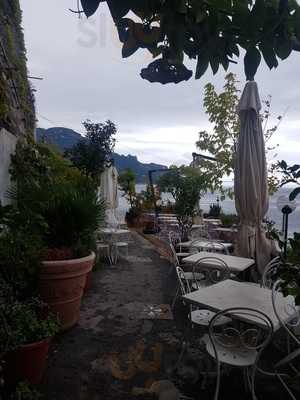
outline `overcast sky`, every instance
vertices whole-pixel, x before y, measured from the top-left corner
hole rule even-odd
[[[151,60],[147,52],[141,49],[133,56],[125,60],[121,59],[121,46],[105,4],[102,4],[95,17],[78,19],[76,15],[69,12],[67,8],[76,8],[76,0],[21,0],[24,30],[28,56],[28,66],[31,75],[43,77],[44,81],[34,81],[36,91],[38,126],[46,128],[53,126],[64,126],[83,133],[81,122],[87,118],[100,122],[110,119],[118,125],[117,145],[116,150],[122,154],[136,154],[142,162],[157,162],[169,165],[173,163],[179,164],[191,162],[191,152],[196,151],[195,144],[200,130],[211,128],[202,106],[204,84],[211,82],[220,88],[224,82],[225,73],[221,68],[215,77],[209,72],[199,81],[192,79],[186,83],[164,85],[148,83],[139,76],[141,68],[146,66]],[[275,116],[287,112],[274,141],[279,144],[279,158],[292,162],[300,162],[300,53],[294,53],[287,61],[281,62],[277,70],[270,72],[266,66],[262,67],[256,77],[262,99],[270,93],[273,97],[272,112]],[[242,86],[245,80],[241,61],[241,66],[232,66],[231,71],[237,74]]]

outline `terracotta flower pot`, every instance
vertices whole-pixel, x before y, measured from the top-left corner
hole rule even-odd
[[[5,381],[10,384],[15,384],[19,381],[28,381],[32,384],[38,384],[41,380],[46,367],[47,356],[51,339],[49,338],[38,342],[21,346],[6,355],[5,360],[5,366],[4,371]]]
[[[95,259],[95,253],[92,252],[89,256],[77,259],[53,261],[46,261],[42,262],[41,272],[40,270],[39,290],[41,297],[49,306],[51,311],[58,314],[62,326],[61,330],[66,330],[74,325],[78,322],[80,310],[81,300],[86,283],[87,275],[92,269]]]

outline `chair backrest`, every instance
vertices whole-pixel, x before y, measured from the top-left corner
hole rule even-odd
[[[265,267],[262,277],[261,281],[261,285],[262,287],[272,289],[273,286],[276,279],[276,273],[280,262],[280,258],[279,256],[277,257],[272,259]]]
[[[289,321],[285,322],[280,315],[277,308],[276,299],[277,296],[280,292],[280,288],[281,280],[279,279],[273,284],[272,289],[272,304],[274,312],[277,318],[281,325],[292,339],[300,346],[300,341],[297,337],[292,330],[292,328],[294,328],[300,325],[300,310],[296,306],[292,305],[291,304],[286,307],[285,311],[287,315]]]
[[[204,238],[200,238],[192,240],[190,247],[190,251],[191,253],[193,249],[195,251],[193,252],[199,251],[203,251],[215,253],[221,253],[229,255],[229,252],[227,247],[221,242]],[[203,242],[203,248],[199,247],[199,242]]]
[[[212,344],[219,344],[225,348],[227,347],[242,348],[250,350],[260,350],[266,346],[270,342],[274,330],[272,321],[265,313],[251,308],[241,307],[233,307],[221,311],[215,314],[215,315],[210,322],[208,329],[208,333]],[[220,333],[220,324],[217,322],[225,317],[232,319],[232,322],[223,327],[222,331]],[[251,323],[246,323],[249,319],[253,321],[257,321],[257,324]],[[244,321],[244,324],[236,323],[238,321]]]
[[[200,273],[204,275],[205,279],[200,281],[202,284],[205,280],[205,285],[211,285],[230,278],[230,270],[227,264],[221,259],[217,257],[203,257],[194,264],[193,268],[194,282],[195,286],[199,288],[201,287],[197,279],[197,273]]]
[[[262,352],[270,342],[272,338],[274,329],[272,322],[267,315],[255,309],[238,307],[229,308],[219,312],[211,319],[208,329],[208,335],[214,356],[217,363],[217,382],[216,382],[214,399],[218,399],[220,387],[220,373],[221,369],[220,364],[220,353],[232,350],[237,349],[239,353],[244,353],[244,357],[249,352],[256,351],[255,357],[252,358],[253,368],[252,377],[254,376],[255,370],[261,354]],[[224,325],[222,331],[220,331],[220,324],[217,322],[224,318],[224,317],[231,318],[233,322]],[[259,322],[259,326],[252,324],[239,323],[240,320],[247,321],[247,317],[250,317]],[[254,386],[254,381],[253,379],[252,384]],[[254,393],[254,388],[252,390]]]
[[[176,270],[177,278],[180,286],[181,294],[184,295],[185,295],[191,292],[189,281],[186,279],[185,274],[182,268],[178,266],[177,265]]]
[[[180,242],[180,236],[178,232],[170,231],[169,232],[168,236],[169,240],[169,243],[172,244],[175,249],[176,249],[177,244]]]
[[[171,242],[170,241],[169,246],[171,253],[172,261],[175,266],[176,267],[180,265],[179,261],[175,248]]]

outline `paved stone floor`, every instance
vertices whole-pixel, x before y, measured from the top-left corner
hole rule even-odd
[[[214,371],[214,365],[198,343],[202,333],[194,332],[195,343],[177,365],[183,338],[182,333],[187,325],[186,320],[186,310],[178,304],[172,320],[167,312],[167,318],[152,319],[152,312],[161,309],[161,304],[170,304],[176,287],[176,280],[172,266],[156,252],[154,246],[136,233],[132,233],[132,240],[129,247],[129,257],[119,261],[116,266],[105,265],[93,273],[93,286],[84,297],[79,324],[69,331],[59,336],[53,344],[42,388],[47,400],[118,400],[158,398],[157,395],[149,394],[149,388],[161,393],[160,400],[190,399],[213,399],[215,377],[209,375],[205,387],[203,383],[203,371]],[[242,376],[238,371],[226,371],[222,381],[221,399],[249,399],[244,390]],[[260,380],[258,386],[259,399],[282,399],[287,398],[273,380],[264,381]],[[168,380],[157,389],[156,381]],[[144,317],[148,309],[150,313],[149,319]]]

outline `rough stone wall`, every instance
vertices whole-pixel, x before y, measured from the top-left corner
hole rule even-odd
[[[9,176],[8,169],[10,161],[10,154],[14,151],[17,140],[26,135],[34,135],[35,127],[35,120],[34,97],[27,75],[26,58],[26,53],[22,28],[21,24],[22,20],[22,15],[20,7],[19,0],[0,0],[0,202],[5,202],[5,193],[9,184]]]

